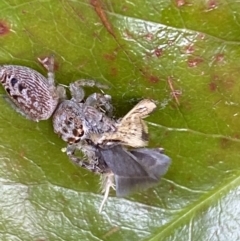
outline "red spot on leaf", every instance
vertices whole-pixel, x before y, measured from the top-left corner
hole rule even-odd
[[[159,77],[154,75],[151,73],[149,73],[147,68],[145,69],[140,69],[140,71],[145,78],[149,80],[149,82],[154,83],[158,83],[160,81]]]
[[[209,0],[207,3],[207,10],[210,11],[217,8],[218,5],[216,0]]]
[[[220,145],[222,149],[225,149],[229,147],[231,143],[230,140],[229,140],[225,138],[221,138],[220,141]]]
[[[116,67],[112,67],[110,70],[111,75],[115,77],[116,77],[118,73],[118,69]]]
[[[106,60],[111,61],[115,60],[116,58],[117,57],[113,54],[104,54],[103,56]]]
[[[203,33],[199,33],[197,37],[201,40],[204,40],[205,38],[205,34]]]
[[[175,0],[176,6],[179,7],[180,7],[186,4],[186,1],[184,0]]]
[[[148,34],[144,35],[144,38],[149,41],[152,41],[154,37],[155,36],[151,33],[146,33]]]
[[[161,57],[163,52],[163,50],[158,48],[154,50],[154,55],[155,53],[156,57]]]
[[[188,61],[188,66],[191,67],[196,67],[203,62],[203,59],[199,57],[195,57],[197,58],[189,58]]]
[[[194,52],[194,47],[191,43],[190,45],[187,45],[185,49],[185,53],[188,54],[190,54]]]
[[[158,83],[160,79],[159,78],[159,77],[152,75],[150,75],[149,78],[148,78],[151,83]]]
[[[224,54],[219,54],[221,53],[215,55],[215,61],[220,63],[224,61]]]
[[[0,21],[0,36],[3,35],[5,35],[9,33],[10,32],[10,28],[9,28],[7,23],[5,21],[1,20]]]
[[[210,82],[209,84],[209,88],[211,92],[212,92],[216,91],[217,87],[217,84],[214,82]]]

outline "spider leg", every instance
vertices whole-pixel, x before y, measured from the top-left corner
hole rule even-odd
[[[54,64],[54,57],[55,56],[51,55],[50,56],[43,59],[38,58],[38,60],[42,65],[48,72],[48,77],[47,79],[50,89],[52,89],[52,91],[53,95],[54,95],[61,100],[66,99],[66,91],[64,87],[60,85],[59,84],[56,88],[55,85],[55,81]]]
[[[85,104],[88,105],[92,106],[107,114],[108,117],[112,117],[113,107],[111,101],[111,96],[109,95],[104,95],[99,93],[95,93],[91,95],[90,95],[86,100]]]
[[[72,98],[72,100],[77,101],[75,102],[80,102],[84,99],[85,95],[85,93],[83,87],[96,87],[100,89],[106,89],[109,87],[107,86],[102,84],[94,80],[84,79],[79,79],[81,80],[76,80],[76,81],[70,84],[70,86],[69,86]]]

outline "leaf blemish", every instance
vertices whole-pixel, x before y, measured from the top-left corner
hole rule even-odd
[[[163,53],[163,50],[159,48],[158,48],[154,50],[154,53],[156,57],[161,57]]]
[[[109,61],[114,61],[116,59],[116,55],[112,54],[105,54],[103,55],[104,59],[105,59]]]
[[[191,43],[189,46],[188,44],[185,48],[185,53],[188,54],[192,54],[194,51],[194,47]]]
[[[118,69],[116,67],[112,67],[110,70],[110,73],[111,75],[116,77],[118,74]]]
[[[188,59],[188,66],[191,67],[196,67],[201,63],[203,62],[203,59],[199,57],[197,57],[193,59]]]
[[[219,6],[218,5],[216,0],[209,0],[207,3],[207,11],[210,11],[215,9]]]
[[[148,78],[151,83],[158,83],[160,79],[159,78],[159,77],[152,75],[150,75],[149,78]]]
[[[229,142],[231,141],[225,138],[221,138],[220,143],[221,148],[224,149],[228,148],[229,147],[231,142]]]
[[[142,74],[145,78],[149,80],[149,82],[153,83],[157,83],[161,80],[160,79],[158,76],[152,75],[154,74],[147,72],[150,71],[146,68],[143,68],[139,69]]]
[[[211,92],[212,92],[216,91],[217,87],[217,84],[214,82],[210,82],[209,84],[209,88]]]
[[[175,3],[177,7],[180,7],[185,5],[186,3],[186,1],[184,0],[175,0]]]
[[[221,53],[215,55],[215,62],[216,62],[220,63],[224,61],[224,54],[219,54]]]
[[[9,33],[10,32],[10,28],[9,28],[7,23],[5,21],[1,20],[0,21],[0,36],[3,35],[5,35]]]

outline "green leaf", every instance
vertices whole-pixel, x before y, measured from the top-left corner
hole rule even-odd
[[[147,119],[151,136],[150,147],[164,147],[165,153],[172,158],[172,165],[160,184],[146,191],[124,198],[117,198],[113,191],[101,215],[97,212],[102,199],[99,189],[99,177],[72,164],[61,150],[65,145],[53,132],[51,120],[35,123],[27,120],[13,110],[3,98],[0,99],[0,160],[0,240],[131,240],[239,240],[240,235],[239,226],[240,210],[239,206],[240,132],[239,106],[240,72],[240,27],[240,5],[238,1],[186,1],[182,0],[170,1],[145,1],[141,0],[121,1],[102,1],[98,0],[82,1],[29,1],[12,0],[0,2],[0,64],[17,64],[31,67],[46,75],[45,71],[36,60],[54,53],[57,64],[56,78],[59,83],[67,84],[81,78],[95,79],[112,87],[108,92],[113,98],[116,116],[123,116],[141,98],[150,98],[158,101],[158,110]],[[1,87],[1,95],[6,94]]]

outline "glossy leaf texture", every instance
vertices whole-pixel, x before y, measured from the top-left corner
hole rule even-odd
[[[112,87],[107,93],[113,97],[116,117],[121,117],[141,99],[150,98],[158,102],[158,110],[147,119],[150,131],[150,147],[164,147],[166,154],[172,158],[172,163],[168,172],[157,186],[146,191],[124,198],[117,198],[113,191],[101,215],[97,212],[102,199],[99,189],[99,177],[72,164],[61,150],[65,145],[53,132],[51,120],[35,123],[27,120],[13,110],[4,99],[4,89],[0,89],[2,97],[0,101],[0,240],[39,240],[170,240],[191,240],[232,241],[240,239],[239,223],[240,209],[239,205],[240,189],[240,119],[239,115],[240,97],[240,3],[236,1],[210,0],[204,1],[179,0],[165,1],[142,0],[120,1],[95,0],[66,1],[30,1],[12,0],[0,2],[0,64],[17,64],[30,67],[46,75],[36,60],[54,53],[56,61],[56,78],[58,82],[67,85],[73,81],[83,78],[95,79]]]

